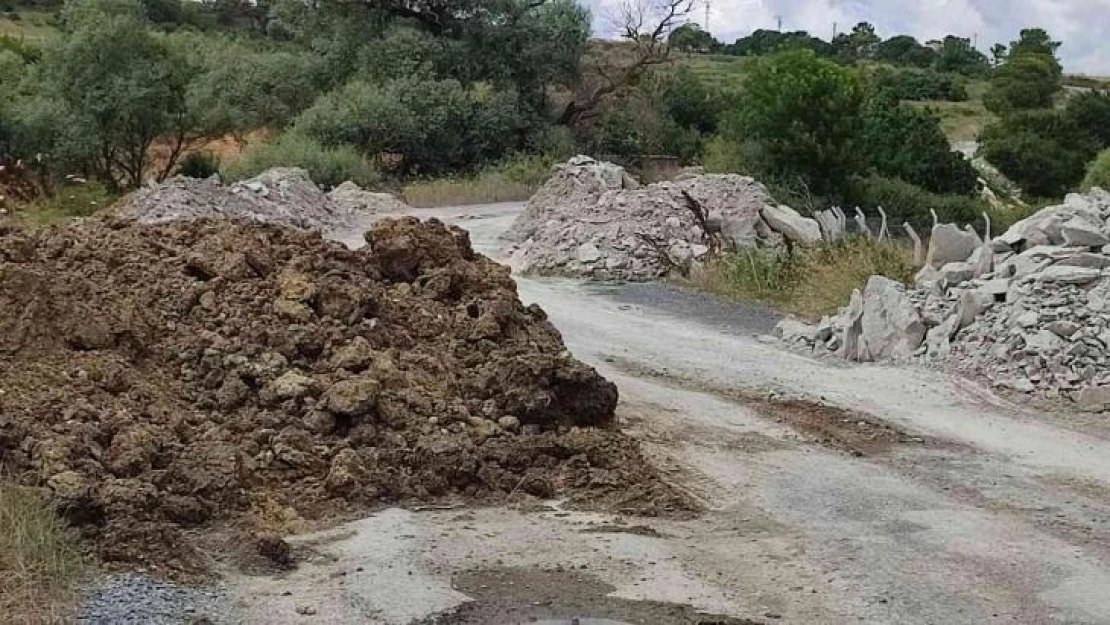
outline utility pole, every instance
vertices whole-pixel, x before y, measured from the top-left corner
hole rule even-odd
[[[782,33],[782,15],[781,14],[775,16],[777,21],[777,28],[778,32]]]
[[[829,41],[835,40],[837,36],[838,24],[837,22],[833,22],[832,35],[832,39]]]
[[[710,22],[711,4],[710,0],[705,0],[705,13],[704,28],[707,33],[710,29]]]

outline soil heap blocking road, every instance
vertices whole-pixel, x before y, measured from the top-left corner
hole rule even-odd
[[[164,223],[174,221],[210,218],[240,219],[293,226],[322,231],[353,226],[370,214],[404,213],[409,207],[390,194],[365,191],[349,180],[326,194],[311,179],[307,171],[299,168],[271,168],[252,178],[224,186],[217,177],[203,179],[175,176],[162,183],[144,187],[119,206],[120,216],[135,218],[144,223]]]
[[[653,281],[675,269],[683,271],[709,254],[715,245],[733,248],[757,245],[779,246],[787,239],[807,242],[822,238],[818,223],[774,202],[767,189],[753,178],[731,174],[687,175],[675,180],[640,186],[624,169],[614,164],[579,156],[555,167],[552,175],[505,234],[509,262],[526,274],[571,276],[603,280]]]
[[[473,252],[465,230],[407,218],[377,222],[365,236],[369,247],[355,252],[304,230],[256,223],[202,220],[153,225],[115,219],[93,219],[36,233],[7,225],[0,234],[0,468],[50,490],[67,517],[94,539],[102,558],[187,573],[204,567],[181,530],[278,510],[311,519],[362,511],[381,504],[464,496],[476,501],[503,502],[510,496],[565,497],[574,505],[650,515],[689,511],[689,501],[663,484],[634,442],[610,427],[618,395],[614,385],[570,355],[540,307],[522,305],[507,269]]]

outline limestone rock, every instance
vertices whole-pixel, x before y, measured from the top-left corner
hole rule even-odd
[[[761,212],[763,218],[771,228],[782,234],[786,239],[796,243],[806,244],[820,241],[822,237],[820,226],[816,220],[804,217],[788,206],[780,205],[776,206],[768,205],[763,208]]]
[[[1062,284],[1084,284],[1096,280],[1101,276],[1101,272],[1096,269],[1081,267],[1061,265],[1053,265],[1042,270],[1035,274],[1035,279],[1039,282]]]
[[[906,359],[912,356],[925,338],[927,328],[901,284],[882,276],[872,276],[868,281],[863,294],[863,313],[861,321],[860,354],[866,353],[869,360]]]
[[[982,243],[978,236],[973,233],[963,230],[954,224],[940,224],[933,228],[926,258],[926,262],[929,266],[938,269],[949,263],[964,262],[968,260],[974,252]]]
[[[1076,216],[1065,223],[1060,228],[1065,245],[1085,247],[1099,247],[1110,244],[1110,238],[1103,234],[1099,224],[1091,222]]]

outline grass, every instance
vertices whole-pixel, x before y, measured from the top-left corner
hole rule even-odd
[[[986,109],[983,103],[983,97],[988,87],[987,80],[971,81],[968,86],[968,101],[960,102],[927,101],[909,102],[914,106],[930,109],[939,116],[942,130],[951,143],[976,140],[982,128],[995,119],[994,115]]]
[[[528,199],[545,181],[554,163],[554,158],[539,156],[523,156],[509,159],[499,164],[486,168],[473,177],[431,179],[412,183],[402,188],[402,196],[409,205],[416,207],[431,207],[521,201]]]
[[[839,243],[820,243],[790,252],[767,249],[746,249],[724,255],[703,265],[692,273],[689,279],[692,286],[733,299],[759,302],[812,321],[833,313],[847,304],[852,290],[863,288],[870,276],[880,274],[907,284],[911,281],[915,272],[910,248],[902,242],[879,242],[854,236]]]
[[[73,530],[64,524],[41,491],[16,485],[0,478],[0,614],[4,623],[38,624],[69,622],[74,605],[71,587],[84,568]]]
[[[51,225],[71,218],[88,216],[111,205],[118,197],[99,183],[92,181],[82,183],[70,181],[59,187],[52,195],[41,197],[27,204],[17,207],[13,215],[19,222],[31,227],[39,227]]]
[[[57,36],[60,31],[54,24],[55,14],[51,12],[22,10],[13,12],[19,19],[12,19],[6,14],[0,12],[0,36],[5,35],[37,43],[49,40]]]

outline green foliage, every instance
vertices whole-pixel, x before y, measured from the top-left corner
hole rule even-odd
[[[1083,176],[1086,164],[1094,156],[1098,146],[1077,124],[1064,113],[1052,110],[1032,110],[1013,114],[985,128],[981,135],[980,154],[1031,195],[1046,197],[1060,197],[1078,184]]]
[[[852,61],[871,58],[882,39],[876,33],[873,25],[867,22],[860,22],[854,26],[850,32],[838,34],[831,42],[832,53],[838,58],[845,61]]]
[[[808,49],[822,56],[829,56],[832,51],[830,44],[812,36],[807,31],[783,32],[772,30],[758,29],[748,36],[739,39],[729,46],[725,46],[724,51],[730,55],[739,56],[763,56],[787,50]]]
[[[1071,96],[1068,100],[1065,109],[1066,116],[1079,127],[1082,132],[1096,142],[1100,148],[1110,147],[1110,94],[1101,93],[1092,91]]]
[[[430,175],[452,170],[464,170],[495,159],[519,143],[524,126],[514,93],[484,89],[466,89],[456,80],[400,79],[374,86],[359,79],[322,97],[296,121],[297,129],[327,144],[351,144],[371,156],[390,154],[399,156],[395,169],[400,173]]]
[[[990,68],[990,63],[986,56],[973,47],[969,39],[952,36],[946,36],[940,45],[935,65],[936,70],[942,72],[954,72],[969,76],[976,76],[986,73]]]
[[[485,167],[474,176],[455,178],[440,178],[415,182],[403,188],[403,197],[411,206],[426,207],[514,201],[523,201],[532,196],[548,177],[556,160],[550,156],[517,155],[508,158],[501,162]]]
[[[668,43],[672,48],[682,52],[691,53],[709,53],[719,48],[721,44],[709,33],[701,28],[698,24],[690,22],[679,26],[672,31],[668,37]]]
[[[125,0],[73,4],[67,8],[66,23],[72,30],[60,46],[50,49],[43,58],[40,78],[39,101],[31,104],[38,127],[35,136],[42,152],[94,174],[107,184],[141,185],[151,144],[159,137],[175,129],[175,124],[185,116],[187,84],[191,77],[187,59],[175,53],[145,25],[139,5]]]
[[[902,66],[925,68],[931,67],[935,63],[937,54],[933,49],[918,42],[914,37],[906,35],[899,35],[886,40],[876,45],[874,53],[875,60]]]
[[[1018,40],[1011,42],[1008,54],[1011,59],[1023,55],[1039,55],[1047,58],[1054,72],[1058,75],[1062,74],[1062,68],[1057,58],[1057,51],[1062,46],[1061,42],[1053,41],[1050,36],[1043,28],[1028,28],[1022,30]]]
[[[1082,190],[1089,190],[1093,187],[1099,187],[1110,192],[1110,149],[1106,149],[1099,153],[1097,157],[1089,164],[1084,178],[1081,185]]]
[[[784,178],[798,180],[816,194],[825,195],[836,192],[850,175],[860,169],[862,161],[859,138],[861,127],[860,110],[864,92],[862,78],[853,70],[819,58],[812,51],[791,51],[763,59],[754,68],[746,86],[744,105],[730,131],[734,140],[755,142],[761,155],[760,168]]]
[[[220,162],[217,156],[208,152],[194,152],[189,154],[180,161],[176,173],[183,176],[200,179],[206,179],[220,172]]]
[[[968,100],[968,92],[963,80],[952,74],[944,74],[929,70],[907,69],[885,69],[877,72],[874,78],[876,89],[900,100],[932,100],[961,102]]]
[[[969,195],[975,191],[977,184],[977,175],[970,162],[957,152],[953,151],[940,129],[938,120],[928,112],[912,108],[897,102],[892,98],[880,96],[872,99],[863,111],[863,133],[864,151],[876,171],[885,176],[898,178],[936,193]]]
[[[0,52],[9,51],[19,56],[24,62],[29,63],[37,62],[42,56],[42,52],[41,48],[27,41],[7,35],[0,35]]]
[[[898,178],[889,178],[878,175],[853,178],[850,185],[849,201],[851,205],[858,205],[872,215],[880,205],[887,212],[891,227],[906,221],[917,227],[924,227],[931,223],[930,210],[936,210],[941,221],[965,223],[975,221],[988,206],[982,199],[967,195],[947,195],[934,193]]]
[[[224,179],[231,181],[253,177],[272,167],[299,167],[306,170],[313,181],[326,187],[335,187],[349,179],[364,188],[371,188],[380,183],[380,175],[370,163],[354,149],[348,146],[327,146],[295,130],[281,134],[268,142],[250,148],[236,161],[223,166],[221,174]]]
[[[1003,115],[1018,111],[1052,107],[1054,95],[1061,90],[1062,86],[1060,75],[1053,65],[1054,60],[1049,56],[1040,54],[1025,53],[1016,55],[1011,54],[1008,61],[996,70],[984,99],[987,109],[997,114]]]

